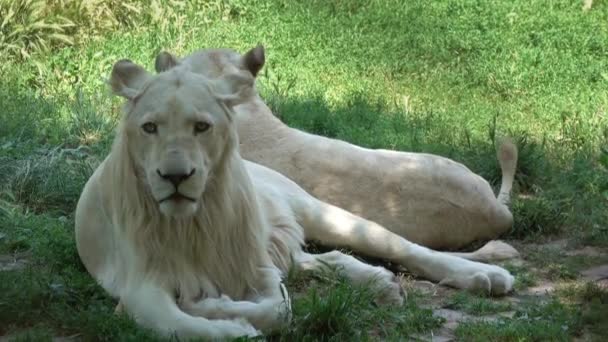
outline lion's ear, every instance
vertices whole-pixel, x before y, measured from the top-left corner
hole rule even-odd
[[[245,53],[242,58],[241,62],[244,68],[250,72],[255,78],[263,66],[265,62],[265,54],[264,47],[260,44],[254,48]]]
[[[114,64],[109,82],[113,92],[117,95],[124,97],[131,100],[137,96],[144,84],[148,81],[151,76],[144,68],[127,59],[123,59]]]
[[[157,73],[163,72],[168,70],[174,67],[179,64],[179,61],[177,57],[168,52],[164,51],[162,51],[162,52],[158,54],[155,60],[155,69]]]
[[[233,107],[243,103],[251,99],[255,94],[255,90],[254,86],[255,82],[255,78],[250,74],[246,72],[239,72],[226,75],[214,81],[214,87],[216,91],[214,95],[221,101],[225,103],[229,107]]]

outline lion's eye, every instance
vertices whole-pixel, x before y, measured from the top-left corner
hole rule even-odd
[[[201,133],[206,131],[210,128],[210,124],[205,122],[199,121],[200,122],[196,122],[194,128],[195,133]]]
[[[153,134],[157,132],[157,126],[156,124],[151,122],[147,122],[142,125],[142,129],[145,130],[143,131],[149,134]]]

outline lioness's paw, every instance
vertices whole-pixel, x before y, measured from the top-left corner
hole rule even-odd
[[[385,269],[384,268],[380,274],[376,278],[376,282],[374,288],[377,292],[375,300],[375,303],[379,305],[394,305],[399,306],[403,304],[404,300],[405,293],[398,277],[397,277],[391,272]]]
[[[440,284],[448,285],[454,287],[494,295],[503,295],[510,292],[513,289],[514,277],[506,270],[498,266],[466,261],[461,269],[455,270],[453,274],[442,280]]]

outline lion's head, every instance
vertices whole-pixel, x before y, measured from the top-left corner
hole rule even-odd
[[[246,71],[251,73],[255,78],[265,64],[265,52],[262,45],[258,45],[242,55],[234,50],[226,48],[216,49],[210,48],[200,50],[185,58],[187,64],[191,67],[193,71],[214,79],[237,72]],[[166,71],[180,64],[184,61],[173,55],[168,52],[161,52],[157,57],[155,61],[155,68],[157,72],[161,72]]]
[[[197,211],[208,183],[228,153],[233,153],[238,145],[238,139],[233,124],[233,107],[246,100],[252,92],[254,80],[251,73],[235,71],[212,80],[202,75],[191,72],[187,66],[179,66],[155,75],[150,74],[142,67],[128,60],[121,60],[114,65],[109,82],[114,93],[128,99],[119,133],[123,136],[121,143],[125,144],[138,181],[146,188],[163,215],[174,217],[190,217]]]

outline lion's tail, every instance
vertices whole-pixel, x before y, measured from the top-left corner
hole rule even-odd
[[[504,205],[508,205],[510,202],[510,198],[516,170],[517,166],[518,153],[518,149],[511,139],[505,137],[501,142],[497,152],[497,156],[502,172],[502,181],[500,190],[497,198],[498,202]]]

